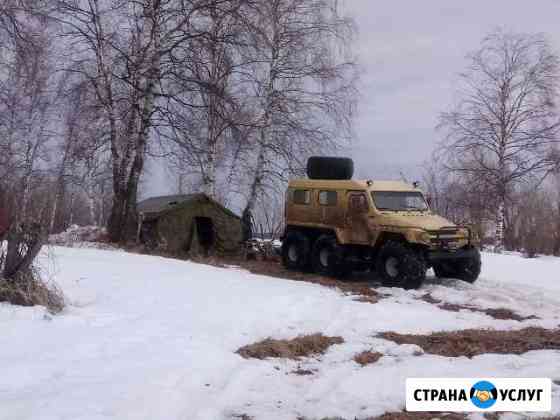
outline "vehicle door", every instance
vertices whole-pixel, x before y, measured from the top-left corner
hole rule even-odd
[[[365,244],[369,244],[370,235],[368,223],[368,218],[369,206],[366,194],[365,192],[361,192],[349,191],[347,194],[347,202],[346,225],[347,235],[352,243]]]
[[[318,200],[321,223],[326,226],[331,227],[342,227],[344,224],[344,215],[345,217],[344,207],[341,198],[339,198],[339,193],[335,190],[319,190],[318,195]]]

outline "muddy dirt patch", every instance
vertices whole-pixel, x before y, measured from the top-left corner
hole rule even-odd
[[[376,352],[369,350],[370,351],[365,351],[355,355],[353,359],[354,361],[362,366],[365,366],[377,362],[383,355],[382,353]]]
[[[432,420],[436,419],[447,420],[464,420],[468,419],[468,415],[461,413],[429,412],[409,412],[404,411],[400,412],[394,412],[386,413],[380,416],[363,418],[355,418],[355,420]],[[350,420],[339,417],[327,417],[319,419],[322,420]],[[313,419],[306,417],[298,417],[297,420],[319,420],[317,419]]]
[[[440,309],[448,311],[457,312],[463,310],[467,310],[472,312],[483,313],[495,319],[502,320],[513,320],[521,322],[526,320],[539,319],[539,318],[533,315],[525,317],[518,314],[510,309],[504,308],[483,309],[470,305],[466,305],[443,302],[442,300],[435,298],[430,294],[425,294],[419,298],[419,299],[431,304],[437,305]]]
[[[396,412],[386,413],[382,415],[377,417],[373,417],[365,420],[431,420],[435,419],[454,420],[464,420],[468,419],[468,415],[461,413],[452,413],[430,412],[404,412]]]
[[[302,368],[298,368],[298,369],[292,371],[291,373],[300,376],[309,376],[313,375],[318,371],[314,370],[306,369]]]
[[[511,354],[522,354],[534,350],[541,350],[545,349],[554,350],[560,349],[560,330],[550,330],[532,327],[513,331],[481,330],[477,329],[448,332],[439,332],[426,335],[401,334],[393,332],[381,333],[379,337],[392,341],[398,344],[414,344],[419,346],[427,353],[450,357],[456,357],[465,356],[471,358],[476,355],[488,353]]]
[[[318,284],[326,287],[339,289],[346,294],[360,296],[361,302],[376,303],[382,296],[376,290],[372,289],[368,281],[357,277],[350,277],[344,280],[326,277],[310,273],[299,272],[286,269],[281,264],[276,262],[256,261],[240,261],[240,266],[255,274],[260,274],[275,277]]]
[[[299,336],[290,340],[279,340],[268,338],[262,341],[239,348],[236,353],[247,359],[254,358],[262,360],[268,358],[285,358],[295,360],[304,357],[314,356],[325,353],[331,345],[344,343],[343,338],[337,336],[333,337],[325,336],[321,334],[315,334],[311,335]]]
[[[195,262],[211,265],[223,268],[230,266],[237,266],[255,274],[284,279],[306,282],[337,289],[348,295],[357,296],[357,301],[365,303],[376,303],[385,296],[381,294],[372,288],[367,275],[357,273],[344,279],[338,279],[316,275],[312,273],[295,271],[286,269],[278,260],[248,260],[237,258],[232,259],[211,257],[212,258],[199,258]]]

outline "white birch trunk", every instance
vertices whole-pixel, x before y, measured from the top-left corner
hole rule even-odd
[[[88,202],[88,208],[90,221],[91,225],[96,225],[96,208],[95,197],[95,193],[91,184],[88,184],[87,188]]]
[[[502,199],[498,206],[496,222],[495,245],[495,253],[501,253],[504,249],[504,239],[505,217],[505,200]]]
[[[209,141],[209,149],[207,155],[205,173],[203,176],[203,185],[204,193],[210,197],[216,200],[216,169],[217,145],[215,141]]]
[[[245,211],[249,214],[252,215],[256,206],[257,199],[262,189],[263,179],[265,175],[267,144],[266,128],[261,128],[260,132],[259,151],[255,168],[255,172],[252,184],[251,185],[248,200]]]
[[[55,194],[54,201],[52,205],[50,216],[49,227],[49,233],[53,233],[55,224],[58,207],[59,195],[57,190],[57,193]]]

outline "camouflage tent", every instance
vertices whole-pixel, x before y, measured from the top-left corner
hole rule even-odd
[[[157,248],[176,255],[191,256],[225,255],[238,253],[241,248],[242,232],[241,218],[204,194],[188,194],[157,197],[150,198],[137,204],[140,217],[140,240],[150,248]]]

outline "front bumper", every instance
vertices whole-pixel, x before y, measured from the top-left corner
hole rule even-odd
[[[431,262],[435,262],[445,260],[449,260],[475,258],[477,253],[475,248],[469,247],[455,250],[435,250],[427,252],[427,259]]]

